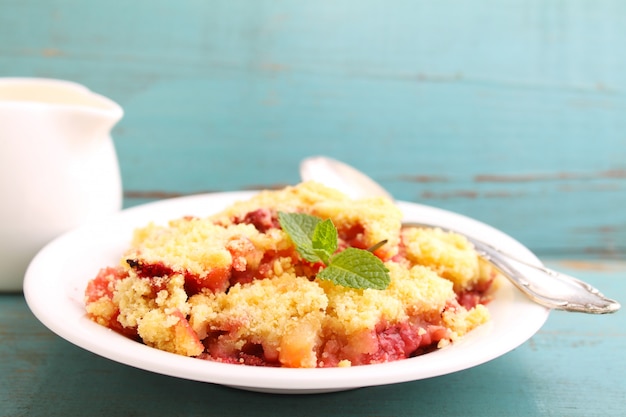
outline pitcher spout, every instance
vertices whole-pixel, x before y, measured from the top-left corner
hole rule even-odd
[[[62,119],[66,119],[68,132],[72,132],[74,137],[86,144],[93,138],[106,137],[123,116],[123,110],[120,105],[108,98],[94,92],[79,84],[68,82],[65,89],[61,91],[50,91],[51,94],[60,93],[54,100],[54,104],[61,113],[65,114]]]
[[[67,137],[78,141],[86,146],[90,141],[109,136],[111,131],[114,127],[121,119],[123,115],[123,111],[121,107],[114,102],[96,94],[96,97],[103,100],[101,107],[83,105],[70,110],[66,111],[63,116],[57,119],[59,123],[67,124],[66,131],[72,133]]]
[[[97,137],[107,134],[123,116],[123,109],[116,103],[108,98],[93,92],[83,85],[69,81],[40,78],[10,78],[0,78],[0,107],[3,117],[10,119],[22,117],[42,117],[48,119],[50,123],[73,137],[81,137],[83,141],[88,141],[92,137]]]

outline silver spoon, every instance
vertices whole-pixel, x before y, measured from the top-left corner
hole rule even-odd
[[[533,264],[518,258],[476,238],[464,234],[473,245],[481,257],[491,263],[519,289],[531,299],[539,304],[552,309],[597,314],[614,313],[620,309],[620,305],[617,301],[607,298],[592,286],[576,278],[539,265]],[[383,188],[369,177],[349,165],[333,159],[319,156],[304,159],[300,165],[300,174],[303,181],[313,180],[340,190],[352,198],[359,198],[375,196],[383,196],[393,200],[392,196]],[[447,231],[459,232],[438,225],[427,223],[404,223],[405,226],[437,227]],[[522,273],[524,268],[532,268],[542,274]]]

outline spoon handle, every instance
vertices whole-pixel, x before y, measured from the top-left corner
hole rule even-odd
[[[502,251],[489,244],[465,235],[482,257],[496,267],[517,287],[531,299],[547,308],[596,314],[613,313],[620,309],[620,304],[616,301],[605,297],[596,289],[590,285],[568,275],[526,262]],[[313,180],[318,181],[340,190],[353,198],[360,198],[368,196],[383,196],[393,200],[392,196],[379,185],[366,175],[352,167],[339,161],[325,157],[320,156],[304,159],[300,165],[300,174],[303,181]],[[429,227],[437,227],[443,230],[458,232],[432,224],[408,223],[404,226]]]
[[[475,249],[481,257],[492,264],[502,273],[519,289],[536,302],[548,308],[576,312],[599,314],[614,313],[620,309],[620,304],[616,301],[606,297],[591,285],[569,275],[558,272],[540,265],[532,264],[507,253],[489,244],[465,235],[464,236],[474,245]],[[406,223],[402,226],[429,227],[436,227],[449,232],[462,233],[434,225],[418,223]],[[530,269],[540,272],[540,274],[534,273]]]

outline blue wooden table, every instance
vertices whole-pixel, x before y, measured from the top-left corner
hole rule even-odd
[[[624,373],[626,369],[624,354],[626,347],[626,320],[623,313],[606,316],[581,315],[576,313],[552,312],[542,330],[518,349],[483,365],[453,374],[414,382],[328,394],[291,396],[254,393],[159,375],[115,363],[74,346],[51,333],[32,316],[21,295],[2,295],[0,299],[0,359],[0,415],[7,416],[255,416],[343,416],[476,416],[491,417],[514,416],[621,416],[626,408]],[[554,261],[547,264],[573,273],[613,294],[624,294],[626,263],[599,261],[580,263]]]
[[[527,245],[548,265],[585,279],[624,304],[626,289],[626,1],[586,0],[422,1],[161,0],[82,2],[71,0],[0,0],[0,76],[31,76],[70,79],[118,101],[126,115],[113,132],[122,171],[126,207],[159,199],[203,192],[277,187],[298,182],[298,162],[306,156],[322,154],[343,160],[370,174],[399,198],[464,213],[499,228]],[[45,329],[30,312],[21,294],[1,294],[0,299],[0,416],[92,415],[393,416],[421,415],[462,416],[622,416],[626,407],[626,320],[622,311],[608,317],[553,312],[542,330],[519,349],[482,366],[430,380],[316,396],[277,396],[245,392],[158,375],[114,363],[77,348]]]

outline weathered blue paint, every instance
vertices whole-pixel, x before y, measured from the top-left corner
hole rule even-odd
[[[120,415],[147,416],[344,416],[416,416],[420,415],[497,417],[508,416],[548,416],[593,417],[622,415],[626,403],[624,399],[626,363],[623,353],[626,348],[626,317],[622,312],[609,316],[592,316],[575,313],[553,312],[541,331],[518,349],[488,363],[462,372],[415,382],[329,394],[306,396],[281,396],[253,393],[169,377],[135,369],[94,355],[70,344],[44,328],[29,311],[21,295],[0,295],[0,371],[0,415],[12,416],[47,417],[77,415],[103,416]],[[611,294],[622,297],[626,292],[623,278],[626,268],[623,262],[594,262],[582,263],[555,261],[547,265],[576,274]]]
[[[114,133],[121,161],[128,207],[146,200],[137,197],[277,186],[298,181],[297,164],[302,157],[321,153],[344,160],[368,172],[401,199],[442,207],[476,217],[508,232],[541,254],[596,253],[617,257],[626,251],[626,172],[626,104],[625,3],[620,1],[565,2],[530,0],[459,2],[359,1],[329,2],[259,1],[148,1],[96,3],[28,0],[0,4],[0,74],[75,79],[119,101],[127,114]]]

